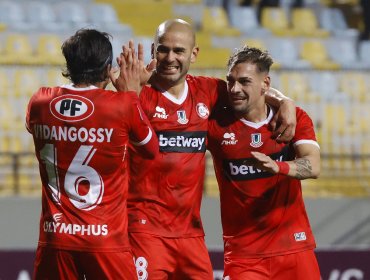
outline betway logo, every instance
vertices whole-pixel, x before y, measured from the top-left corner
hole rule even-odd
[[[165,131],[167,132],[157,132],[158,139],[161,152],[169,152],[192,153],[202,153],[206,151],[206,146],[205,142],[207,133],[206,131],[184,132],[172,132]]]
[[[259,169],[253,166],[255,160],[252,158],[244,158],[240,159],[228,159],[223,161],[223,168],[226,173],[231,180],[238,181],[249,180],[261,178],[265,178],[273,176],[273,174]],[[269,156],[274,160],[281,161],[291,160],[288,155],[288,146],[285,146],[282,150]]]

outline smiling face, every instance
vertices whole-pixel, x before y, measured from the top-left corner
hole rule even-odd
[[[250,116],[246,118],[249,119],[252,115],[253,117],[252,121],[261,114],[261,117],[266,117],[265,112],[265,102],[264,93],[269,89],[270,83],[270,78],[266,72],[259,72],[256,64],[249,62],[242,62],[234,65],[229,71],[226,78],[227,80],[227,84],[229,103],[232,107],[237,115],[244,116]]]
[[[189,70],[191,62],[194,63],[199,49],[195,45],[195,37],[191,27],[188,23],[177,20],[173,20],[164,23],[159,26],[154,43],[152,47],[152,54],[157,60],[156,72],[155,74],[156,81],[161,87],[166,89],[183,83]]]

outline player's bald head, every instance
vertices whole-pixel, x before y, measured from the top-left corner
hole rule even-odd
[[[171,19],[169,20],[164,21],[166,22],[161,23],[157,29],[156,34],[154,39],[156,44],[160,41],[161,37],[165,36],[168,33],[172,32],[177,33],[181,33],[181,35],[185,38],[189,38],[193,41],[191,41],[191,46],[194,47],[195,43],[195,33],[191,25],[187,22],[181,19]]]

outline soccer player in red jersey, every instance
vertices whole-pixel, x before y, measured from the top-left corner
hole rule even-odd
[[[208,148],[212,154],[220,192],[221,210],[224,244],[224,279],[233,280],[255,279],[260,280],[320,280],[320,272],[314,252],[315,242],[303,202],[300,179],[317,178],[320,171],[320,153],[312,121],[305,111],[297,107],[296,111],[297,125],[294,138],[288,143],[279,143],[273,138],[269,123],[277,111],[266,103],[265,94],[270,88],[269,69],[273,62],[269,54],[256,48],[250,48],[245,46],[231,56],[228,63],[227,83],[229,106],[216,111],[209,122],[208,139]]]
[[[131,142],[142,157],[153,158],[158,154],[158,141],[146,116],[142,111],[137,94],[140,90],[139,64],[136,56],[133,52],[121,57],[120,76],[115,81],[125,85],[124,92],[104,90],[109,81],[112,58],[112,47],[108,34],[91,29],[81,29],[63,43],[62,48],[66,61],[66,70],[63,74],[70,79],[72,84],[59,87],[42,87],[32,97],[29,102],[26,120],[26,127],[33,136],[42,184],[42,208],[39,240],[34,267],[33,279],[138,279],[127,234],[128,156],[127,146]]]
[[[160,153],[154,160],[148,160],[137,154],[134,146],[130,155],[130,173],[128,207],[130,240],[136,260],[136,264],[140,280],[185,279],[213,280],[213,271],[204,239],[204,233],[200,213],[205,167],[206,138],[208,127],[208,118],[216,104],[224,102],[220,95],[226,96],[226,84],[223,80],[207,77],[188,75],[190,64],[195,62],[198,52],[195,40],[195,35],[190,24],[182,20],[175,19],[164,22],[158,27],[152,47],[152,57],[157,60],[156,68],[149,82],[151,86],[145,86],[140,94],[140,102],[158,136]],[[280,107],[283,114],[282,125],[274,132],[279,134],[285,130],[281,140],[288,139],[294,134],[295,116],[295,103],[285,100]],[[277,101],[272,95],[271,102]]]

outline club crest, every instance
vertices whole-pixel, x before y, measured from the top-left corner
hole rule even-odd
[[[189,120],[187,119],[185,110],[179,110],[181,111],[177,111],[178,119],[177,121],[181,124],[187,124]]]
[[[254,133],[252,134],[251,135],[251,140],[250,145],[255,148],[261,147],[263,144],[262,140],[261,133]]]

